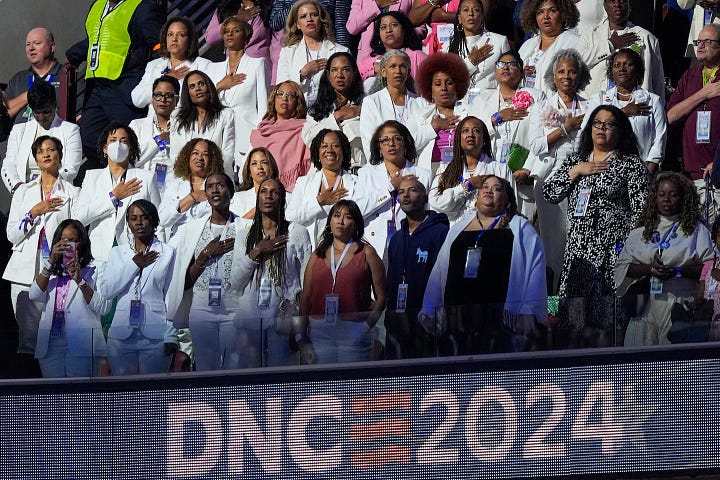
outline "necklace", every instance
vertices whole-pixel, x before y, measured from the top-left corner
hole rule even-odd
[[[169,133],[171,128],[170,120],[168,120],[167,125],[167,127],[162,127],[160,124],[159,120],[155,119],[153,122],[155,127],[158,131],[160,133]]]

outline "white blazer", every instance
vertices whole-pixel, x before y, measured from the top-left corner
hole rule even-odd
[[[248,76],[242,83],[219,93],[220,99],[224,105],[233,109],[235,125],[235,146],[236,158],[243,158],[250,149],[249,142],[251,130],[255,129],[267,111],[267,103],[270,78],[269,66],[265,58],[254,58],[244,54],[241,58],[236,73],[243,73]],[[207,73],[216,85],[229,71],[228,60],[212,63],[207,67]]]
[[[412,126],[410,131],[414,139],[418,157],[417,165],[431,171],[432,163],[432,153],[437,137],[437,133],[432,126],[432,122],[436,115],[439,115],[435,104],[428,104],[423,108],[414,110],[408,120],[408,124]],[[469,105],[461,104],[454,107],[454,114],[458,116],[462,119],[469,115]]]
[[[1,175],[9,192],[16,183],[25,183],[29,180],[27,173],[28,160],[32,155],[31,147],[36,138],[36,134],[39,127],[38,121],[32,119],[27,122],[14,125],[9,135],[5,157],[2,163]],[[82,162],[82,146],[79,127],[72,123],[64,121],[56,115],[49,130],[49,135],[58,138],[63,146],[63,156],[59,173],[61,178],[69,182],[73,181]]]
[[[171,144],[169,149],[161,151],[154,137],[160,133],[156,128],[154,123],[156,116],[152,107],[149,107],[147,116],[142,118],[132,120],[128,126],[137,134],[140,147],[140,158],[134,166],[154,173],[156,164],[160,163],[168,165],[168,177],[173,167],[173,162],[170,156]]]
[[[187,328],[189,324],[189,313],[192,306],[193,289],[184,290],[186,272],[194,256],[195,250],[205,226],[210,220],[210,214],[189,220],[183,228],[179,230],[176,236],[177,254],[175,260],[175,274],[171,284],[168,296],[168,318],[172,320],[176,328]],[[234,216],[233,223],[236,239],[243,235],[247,235],[247,231],[243,231],[243,222]]]
[[[448,164],[443,163],[439,167],[433,180],[428,196],[431,209],[447,215],[452,226],[466,211],[476,211],[477,190],[469,191],[460,184],[444,189],[442,193],[438,193],[439,182],[442,174],[446,169]],[[516,187],[514,178],[508,166],[483,154],[478,164],[472,175],[493,175],[509,181],[514,190]],[[471,175],[465,166],[462,174],[464,179],[468,179]]]
[[[539,53],[540,41],[540,36],[537,34],[524,42],[520,48],[519,53],[525,66],[534,65],[536,68],[534,88],[548,94],[550,93],[550,89],[545,83],[544,75],[551,66],[551,60],[555,53],[564,49],[574,49],[578,51],[585,62],[590,64],[590,58],[589,49],[582,38],[570,30],[565,30],[557,37],[553,43],[539,58],[536,62],[533,61]]]
[[[519,215],[515,215],[510,222],[509,226],[513,234],[512,254],[505,309],[512,314],[533,314],[538,322],[547,319],[547,297],[545,259],[542,242],[531,223]],[[452,243],[474,218],[476,212],[472,211],[467,213],[451,227],[435,262],[426,287],[421,315],[434,318],[436,310],[444,306],[445,291]]]
[[[112,248],[106,262],[100,264],[97,286],[102,296],[108,299],[117,298],[116,310],[108,334],[109,338],[124,340],[132,335],[133,328],[130,324],[131,301],[135,299],[135,288],[139,278],[138,293],[143,306],[144,316],[139,328],[144,336],[151,339],[163,339],[165,343],[177,343],[177,333],[167,315],[168,308],[166,303],[171,281],[174,277],[175,257],[175,249],[155,238],[150,249],[159,253],[157,260],[141,271],[132,260],[135,255],[133,248],[127,243]]]
[[[598,92],[608,90],[607,63],[614,49],[609,41],[610,32],[608,20],[606,17],[603,21],[590,30],[583,32],[583,40],[589,48],[588,57],[588,66],[590,67],[591,81],[584,91],[584,96],[589,97]],[[623,34],[629,32],[636,33],[640,39],[639,45],[642,50],[641,55],[645,69],[645,73],[641,86],[645,89],[657,95],[664,101],[665,94],[664,69],[658,39],[649,31],[639,26],[629,25],[625,31],[619,33]]]
[[[648,103],[651,107],[651,115],[645,116],[641,115],[628,117],[638,141],[638,147],[640,158],[645,162],[660,163],[664,157],[667,129],[667,120],[663,103],[659,96],[647,91],[637,86],[633,93],[633,97],[637,103]],[[613,105],[620,109],[624,107],[617,98],[617,89],[613,88],[606,92],[599,92],[588,101],[587,111],[591,112],[600,105],[607,104]],[[584,119],[581,129],[585,128],[589,119],[589,114]]]
[[[86,303],[82,292],[74,280],[69,281],[68,295],[65,304],[65,323],[64,327],[68,351],[75,356],[86,357],[103,357],[107,355],[107,348],[101,324],[100,317],[108,312],[111,307],[111,302],[105,299],[100,292],[96,290],[97,269],[92,264],[82,268],[81,275],[94,291],[90,303]],[[46,291],[42,291],[35,281],[31,284],[29,295],[30,300],[44,305],[39,325],[37,343],[35,354],[35,358],[44,358],[47,352],[55,305],[55,294],[59,277],[51,276]]]
[[[461,52],[460,56],[464,61],[468,69],[470,76],[470,88],[481,90],[488,88],[494,88],[496,84],[494,75],[495,71],[495,64],[502,54],[510,50],[509,42],[506,36],[485,30],[484,32],[477,35],[469,36],[465,37],[467,48],[467,52]],[[480,48],[486,44],[490,44],[493,48],[491,56],[476,65],[471,62],[468,54],[475,47]],[[444,42],[441,49],[446,52],[448,51],[450,42]]]
[[[186,223],[189,219],[203,217],[210,213],[211,208],[207,200],[194,205],[190,209],[183,213],[177,211],[178,205],[180,200],[189,194],[191,190],[189,181],[171,176],[165,190],[163,199],[158,209],[160,221],[160,226],[165,229],[168,242],[174,247],[178,246],[172,241],[179,228]]]
[[[127,244],[125,215],[128,207],[132,202],[138,199],[145,199],[156,205],[160,205],[160,196],[154,174],[148,171],[131,167],[126,170],[126,181],[136,177],[143,183],[139,192],[121,201],[121,205],[116,210],[108,194],[114,189],[109,168],[100,169],[87,171],[77,203],[73,213],[74,217],[88,227],[88,232],[92,246],[92,253],[96,260],[105,261],[116,240],[118,245]]]
[[[163,70],[171,68],[169,58],[163,58],[161,57],[148,62],[142,78],[138,84],[131,92],[131,98],[134,105],[139,108],[145,107],[151,104],[152,100],[152,86],[154,81],[163,75]],[[208,66],[211,62],[204,58],[198,57],[192,62],[185,61],[175,68],[188,67],[192,70],[200,70],[206,72]],[[183,80],[179,80],[182,89]]]
[[[414,132],[409,120],[413,115],[416,110],[424,110],[429,104],[426,100],[409,91],[407,93],[404,111],[394,106],[392,99],[388,90],[385,88],[377,92],[364,98],[360,116],[360,133],[365,157],[369,160],[371,156],[370,153],[370,144],[372,137],[379,126],[387,120],[397,120],[396,113],[404,112],[404,117],[407,121],[400,122],[406,125],[411,132]]]
[[[358,170],[358,180],[355,191],[363,193],[356,200],[365,220],[365,238],[376,250],[386,263],[387,230],[388,220],[392,220],[394,212],[396,232],[400,230],[402,220],[406,216],[400,208],[398,202],[393,202],[392,192],[394,191],[384,163],[376,165],[367,165]],[[426,191],[430,190],[431,179],[432,175],[430,171],[416,166],[407,162],[400,175],[416,175],[418,179],[425,187]]]
[[[327,39],[323,40],[321,47],[319,51],[308,51],[304,37],[300,42],[292,46],[284,46],[280,51],[277,67],[276,85],[287,80],[292,80],[299,84],[306,99],[312,99],[316,98],[320,80],[325,70],[321,70],[314,75],[300,82],[300,71],[309,61],[321,58],[327,59],[336,52],[349,52],[348,48],[344,46],[333,42]]]
[[[201,138],[213,141],[222,151],[224,167],[225,172],[232,177],[234,172],[233,170],[235,149],[235,123],[233,110],[230,108],[224,108],[221,112],[219,118],[203,132],[198,132],[196,123],[191,130],[178,130],[177,123],[177,116],[178,110],[174,111],[171,117],[171,125],[170,140],[172,165],[177,158],[178,153],[186,143],[195,138]]]
[[[316,198],[319,193],[323,175],[322,170],[313,169],[305,176],[298,178],[291,200],[287,204],[285,215],[288,220],[303,226],[308,230],[312,244],[312,249],[314,250],[324,230],[330,210],[332,205],[320,205]],[[344,198],[358,202],[356,198],[360,193],[357,188],[357,176],[344,171],[341,177],[342,188],[348,189],[348,195]]]
[[[358,167],[365,165],[368,161],[364,153],[361,139],[360,116],[351,118],[338,123],[332,113],[325,118],[317,122],[312,116],[308,114],[301,134],[305,144],[310,147],[313,140],[323,129],[329,129],[343,132],[350,142],[352,155],[351,166]]]
[[[41,231],[44,227],[48,245],[52,246],[53,237],[58,226],[63,220],[73,218],[73,212],[79,200],[80,189],[59,177],[56,185],[57,190],[53,197],[65,199],[58,211],[46,213],[35,220],[34,224],[26,230],[20,226],[26,213],[34,206],[41,201],[41,192],[40,177],[19,187],[12,199],[6,230],[8,240],[13,244],[11,257],[3,275],[3,279],[16,283],[30,285],[37,274],[37,258],[40,253],[38,246]]]
[[[250,188],[249,190],[239,191],[234,194],[231,200],[230,210],[241,218],[256,206],[257,193],[254,188]],[[289,205],[290,195],[286,193],[286,205]]]

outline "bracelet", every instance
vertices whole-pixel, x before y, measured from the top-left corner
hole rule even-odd
[[[193,204],[195,204],[199,203],[195,197],[194,196],[193,192],[190,192],[189,194],[191,197],[193,201]]]
[[[469,179],[462,182],[462,184],[464,189],[468,192],[473,192],[475,189],[475,187]]]
[[[122,206],[122,202],[118,199],[116,197],[113,193],[114,192],[109,192],[109,196],[115,208],[120,208],[118,207]]]
[[[496,125],[500,125],[504,122],[499,112],[496,112],[492,114],[492,118],[496,121]]]
[[[567,130],[562,123],[559,126],[560,129],[563,137],[565,138],[569,138],[569,134]]]
[[[433,0],[428,0],[428,3],[434,8],[440,8],[442,7]]]
[[[46,278],[50,278],[51,274],[50,270],[46,267],[44,267],[39,273],[39,275]]]
[[[682,267],[678,266],[676,267],[675,268],[675,278],[680,278],[682,277],[681,268]]]

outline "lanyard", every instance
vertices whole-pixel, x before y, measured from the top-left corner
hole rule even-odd
[[[331,249],[331,271],[333,282],[331,293],[334,293],[334,290],[336,283],[337,274],[341,266],[343,260],[350,248],[353,242],[351,239],[345,246],[337,264],[335,262],[334,244]]]
[[[396,215],[397,195],[397,191],[395,190],[390,194],[391,198],[391,209],[392,221],[394,225],[396,221]],[[404,175],[404,168],[400,171],[401,175]],[[392,177],[388,171],[388,178],[392,178]]]
[[[409,96],[406,92],[405,97],[405,102],[402,110],[400,110],[400,114],[398,116],[398,110],[393,100],[391,96],[391,103],[393,108],[395,119],[401,123],[405,124],[407,120],[406,116],[408,105]]]
[[[220,241],[224,241],[226,238],[230,227],[234,221],[235,216],[231,211],[226,223],[220,236]],[[218,278],[217,276],[219,268],[219,264],[222,256],[217,256],[214,262],[214,269],[213,278]]]
[[[40,182],[40,184],[41,202],[49,199],[53,197],[53,196],[57,191],[59,185],[59,181],[57,179],[51,191],[46,198],[44,195],[44,191],[42,187],[42,182]]]
[[[111,177],[111,183],[113,187],[117,186],[120,182],[124,182],[126,180],[127,172],[127,168],[120,177],[116,180],[112,175],[112,173],[110,173]]]
[[[578,107],[577,94],[573,99],[570,112],[571,112],[572,117],[576,117],[577,105]],[[558,105],[565,114],[567,114],[568,110],[564,102],[558,97]]]
[[[482,229],[479,233],[476,238],[475,244],[475,248],[478,248],[478,244],[483,235],[489,230],[492,230],[506,212],[504,210],[501,214],[496,217],[487,229]],[[478,221],[479,223],[479,218]]]
[[[658,247],[658,251],[661,255],[664,250],[669,248],[671,239],[677,237],[676,232],[679,227],[679,222],[675,222],[670,229],[666,233],[661,241],[655,242]]]
[[[56,312],[65,310],[65,305],[67,298],[69,290],[70,282],[70,277],[62,275],[57,277],[57,282],[55,300],[55,304],[54,311]]]
[[[52,83],[54,79],[54,75],[50,73],[49,73],[44,76],[40,78],[50,83]],[[29,76],[28,83],[28,90],[33,86],[35,78],[35,74],[34,72]]]
[[[344,170],[343,172],[342,168],[338,175],[332,188],[331,191],[335,191],[338,187],[342,181],[342,177],[344,174]],[[323,173],[321,177],[321,179],[322,183],[325,188],[329,188],[329,183],[324,173]]]
[[[708,78],[705,67],[702,68],[702,74],[703,86],[704,86],[710,81],[714,78],[720,67],[717,66],[712,69]]]

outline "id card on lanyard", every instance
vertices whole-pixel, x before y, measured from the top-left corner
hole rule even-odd
[[[259,288],[258,293],[258,302],[257,306],[261,309],[266,309],[270,307],[270,303],[272,294],[273,283],[268,271],[264,264],[263,265],[261,271],[261,275]]]
[[[477,236],[474,247],[468,247],[466,255],[466,260],[464,272],[464,278],[478,278],[479,270],[479,266],[482,256],[482,249],[479,245],[480,240],[488,230],[492,230],[503,216],[505,213],[504,211],[495,218],[488,228],[480,231]]]
[[[138,327],[144,323],[144,305],[142,302],[141,286],[143,270],[141,268],[134,286],[134,297],[130,303],[130,308],[129,325],[133,327]],[[145,253],[149,252],[151,246],[147,246]]]
[[[51,330],[50,334],[53,336],[60,336],[65,323],[65,304],[67,299],[71,278],[66,276],[57,276],[57,282],[55,294],[55,303],[52,322]]]
[[[214,265],[214,270],[213,274],[208,281],[208,306],[218,310],[222,305],[222,278],[218,277],[219,269],[219,264],[222,259],[222,255],[216,258]],[[228,231],[233,222],[235,217],[231,211],[230,215],[220,236],[220,241],[224,241],[226,239]]]
[[[326,324],[331,325],[336,324],[339,311],[339,295],[334,292],[337,279],[337,275],[344,259],[352,245],[354,241],[350,240],[345,246],[341,255],[336,264],[335,261],[335,251],[334,244],[331,248],[330,268],[333,281],[332,286],[331,293],[325,296],[325,313],[324,318]]]

